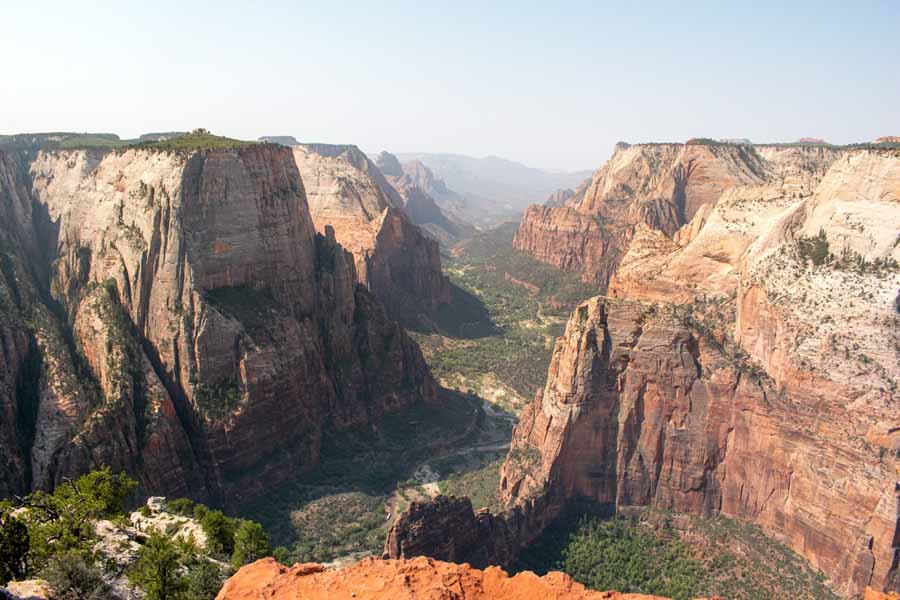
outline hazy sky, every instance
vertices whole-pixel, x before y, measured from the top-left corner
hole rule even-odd
[[[610,153],[615,141],[683,140],[692,137],[747,137],[755,141],[793,140],[808,135],[842,143],[900,134],[900,2],[728,2],[615,3],[579,2],[316,2],[119,2],[3,0],[0,54],[4,57],[0,99],[0,131],[110,131],[129,138],[142,132],[207,128],[217,133],[251,139],[261,135],[288,134],[304,141],[355,143],[367,150],[442,152],[503,156],[535,166],[564,169],[596,168]]]

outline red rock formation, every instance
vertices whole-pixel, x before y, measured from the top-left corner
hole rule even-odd
[[[645,226],[671,237],[683,225],[692,220],[702,206],[715,204],[723,193],[738,186],[758,185],[783,177],[784,165],[764,158],[761,152],[748,145],[708,143],[644,144],[632,146],[617,146],[612,158],[595,173],[591,182],[561,207],[552,208],[532,206],[525,212],[514,240],[515,247],[559,268],[582,272],[585,281],[596,281],[601,289],[605,289],[639,226]],[[792,151],[794,155],[805,152],[819,166],[833,160],[839,152],[815,148],[800,148]]]
[[[5,303],[0,328],[10,360],[4,378],[30,393],[0,396],[0,440],[4,445],[0,491],[50,487],[61,478],[104,464],[136,474],[145,491],[233,502],[254,495],[317,464],[323,429],[364,425],[377,421],[383,413],[435,398],[435,385],[419,350],[366,289],[358,285],[353,259],[335,240],[332,231],[316,234],[291,149],[270,145],[175,154],[142,149],[117,152],[45,151],[24,167],[1,169],[0,196],[5,211],[35,202],[35,216],[0,223],[4,238],[14,242],[0,288],[13,302]],[[35,235],[37,250],[15,239]],[[25,177],[28,186],[10,184]],[[56,312],[44,294],[52,294]]]
[[[851,595],[861,593],[867,584],[881,588],[895,584],[900,491],[896,484],[896,467],[880,462],[876,452],[848,443],[839,433],[848,413],[834,405],[823,411],[822,398],[811,392],[804,396],[784,393],[716,341],[685,325],[677,314],[639,304],[595,299],[578,308],[556,348],[548,376],[548,386],[522,418],[502,474],[501,491],[509,503],[549,494],[551,508],[560,506],[563,499],[588,499],[621,511],[646,506],[699,514],[720,513],[753,521],[786,542],[831,576],[839,589]]]
[[[404,211],[404,200],[373,163],[356,146],[338,146],[319,144],[293,146],[294,157],[305,186],[315,227],[322,234],[327,226],[333,227],[336,240],[353,254],[360,279],[387,308],[389,316],[411,326],[425,326],[440,305],[450,302],[451,292],[447,279],[442,274],[438,244],[424,235]]]
[[[474,514],[459,500],[412,507],[398,519],[389,535],[386,555],[393,557],[438,553],[456,560],[506,564],[573,500],[590,501],[610,511],[627,512],[646,507],[705,515],[721,514],[752,521],[789,545],[830,576],[837,589],[848,595],[860,594],[867,585],[880,589],[896,587],[900,505],[896,459],[845,437],[843,424],[855,417],[843,406],[826,403],[813,389],[804,394],[782,391],[731,342],[717,338],[708,322],[703,328],[684,309],[596,298],[577,308],[555,349],[545,389],[523,413],[501,474],[501,496],[511,508],[500,515]]]
[[[241,568],[225,585],[216,600],[284,600],[301,598],[305,600],[340,600],[354,598],[370,600],[662,600],[657,596],[590,591],[563,573],[553,572],[541,577],[527,571],[510,577],[498,567],[489,567],[482,571],[464,564],[460,565],[420,557],[412,560],[382,560],[366,559],[356,565],[335,571],[327,571],[322,564],[298,564],[288,568],[270,558],[261,560]]]
[[[900,143],[900,136],[884,136],[877,139],[873,142],[877,144],[884,143]]]

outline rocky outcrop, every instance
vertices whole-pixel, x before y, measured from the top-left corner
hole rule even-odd
[[[376,163],[392,186],[396,189],[403,201],[405,212],[415,224],[422,228],[443,244],[449,244],[474,233],[474,228],[458,218],[446,215],[429,191],[434,191],[439,194],[446,196],[451,194],[442,181],[436,178],[430,170],[420,162],[414,161],[401,165],[395,155],[382,151],[376,159]]]
[[[648,144],[617,146],[612,158],[594,175],[591,181],[560,207],[533,206],[526,210],[513,244],[538,259],[562,269],[582,272],[585,281],[594,281],[604,290],[639,227],[647,227],[672,237],[679,228],[691,221],[702,207],[715,204],[725,191],[741,186],[761,185],[784,177],[786,171],[803,169],[818,174],[839,155],[839,151],[821,147],[773,147],[768,150],[758,150],[753,146],[700,141],[683,144]]]
[[[353,598],[372,600],[497,600],[505,599],[530,600],[652,600],[657,597],[635,594],[589,591],[563,573],[553,572],[541,577],[527,571],[511,577],[498,567],[490,567],[482,571],[465,564],[461,565],[424,558],[408,560],[380,560],[368,559],[344,569],[329,571],[319,564],[300,564],[286,568],[269,557],[241,568],[225,585],[216,600],[256,600],[262,598],[277,600],[300,598],[307,600],[339,600]]]
[[[135,474],[145,492],[231,503],[250,497],[317,464],[323,431],[377,422],[383,413],[434,399],[435,385],[417,347],[358,281],[353,257],[338,244],[331,229],[317,235],[291,149],[266,144],[178,153],[135,148],[111,152],[53,150],[26,159],[1,153],[0,200],[6,217],[0,225],[4,247],[1,331],[8,360],[0,377],[0,434],[5,456],[0,466],[0,493],[53,486],[58,481],[104,464]]]
[[[376,166],[356,146],[335,146],[319,144],[293,146],[294,157],[307,191],[312,218],[318,231],[324,232],[325,227],[332,227],[337,241],[353,254],[360,281],[366,285],[385,306],[390,316],[410,326],[428,327],[432,316],[440,305],[450,302],[451,294],[448,280],[442,275],[438,243],[424,235],[404,212],[404,200]]]
[[[552,207],[550,208],[564,206],[566,202],[575,196],[575,191],[571,189],[561,189],[556,191],[548,197],[543,206]]]

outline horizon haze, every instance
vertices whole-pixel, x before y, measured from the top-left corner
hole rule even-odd
[[[900,8],[896,3],[871,2],[851,6],[839,3],[754,4],[743,7],[647,5],[637,8],[576,2],[560,7],[462,3],[448,8],[396,2],[376,13],[363,4],[293,6],[285,1],[254,7],[232,2],[183,4],[162,1],[151,6],[100,5],[88,12],[73,4],[15,4],[6,8],[8,26],[0,43],[4,56],[16,56],[39,39],[40,49],[7,66],[7,84],[0,92],[0,132],[88,131],[117,133],[124,138],[147,132],[205,128],[220,134],[249,140],[265,135],[292,135],[303,141],[345,143],[397,153],[452,153],[478,157],[499,156],[539,168],[571,171],[597,168],[611,154],[615,142],[682,141],[693,137],[748,138],[755,142],[792,141],[809,135],[835,143],[861,142],[900,131],[900,79],[895,76],[900,53]]]

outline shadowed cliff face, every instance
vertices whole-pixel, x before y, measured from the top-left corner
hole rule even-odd
[[[80,151],[41,152],[30,163],[2,153],[0,191],[4,261],[0,331],[8,359],[0,401],[0,436],[7,458],[0,466],[0,494],[52,486],[60,480],[105,463],[137,475],[146,492],[234,502],[317,464],[322,428],[363,425],[412,403],[434,400],[434,383],[417,347],[357,280],[353,257],[337,244],[332,231],[316,234],[291,149],[271,145],[238,149],[172,153],[138,150],[104,153]]]
[[[617,147],[612,157],[592,178],[561,206],[531,206],[525,211],[513,245],[538,259],[563,269],[582,272],[585,281],[593,281],[605,289],[638,227],[645,226],[671,237],[682,226],[693,219],[701,207],[714,205],[725,191],[740,186],[758,185],[779,179],[787,172],[799,169],[820,174],[841,152],[826,148],[764,148],[759,150],[750,146],[690,143],[686,144],[646,144]]]
[[[315,227],[322,233],[328,225],[333,228],[337,241],[353,254],[360,279],[384,305],[391,317],[413,327],[428,327],[438,307],[451,301],[449,283],[442,274],[438,244],[423,234],[404,211],[404,200],[376,166],[355,146],[310,145],[293,146],[294,157],[306,188]]]

